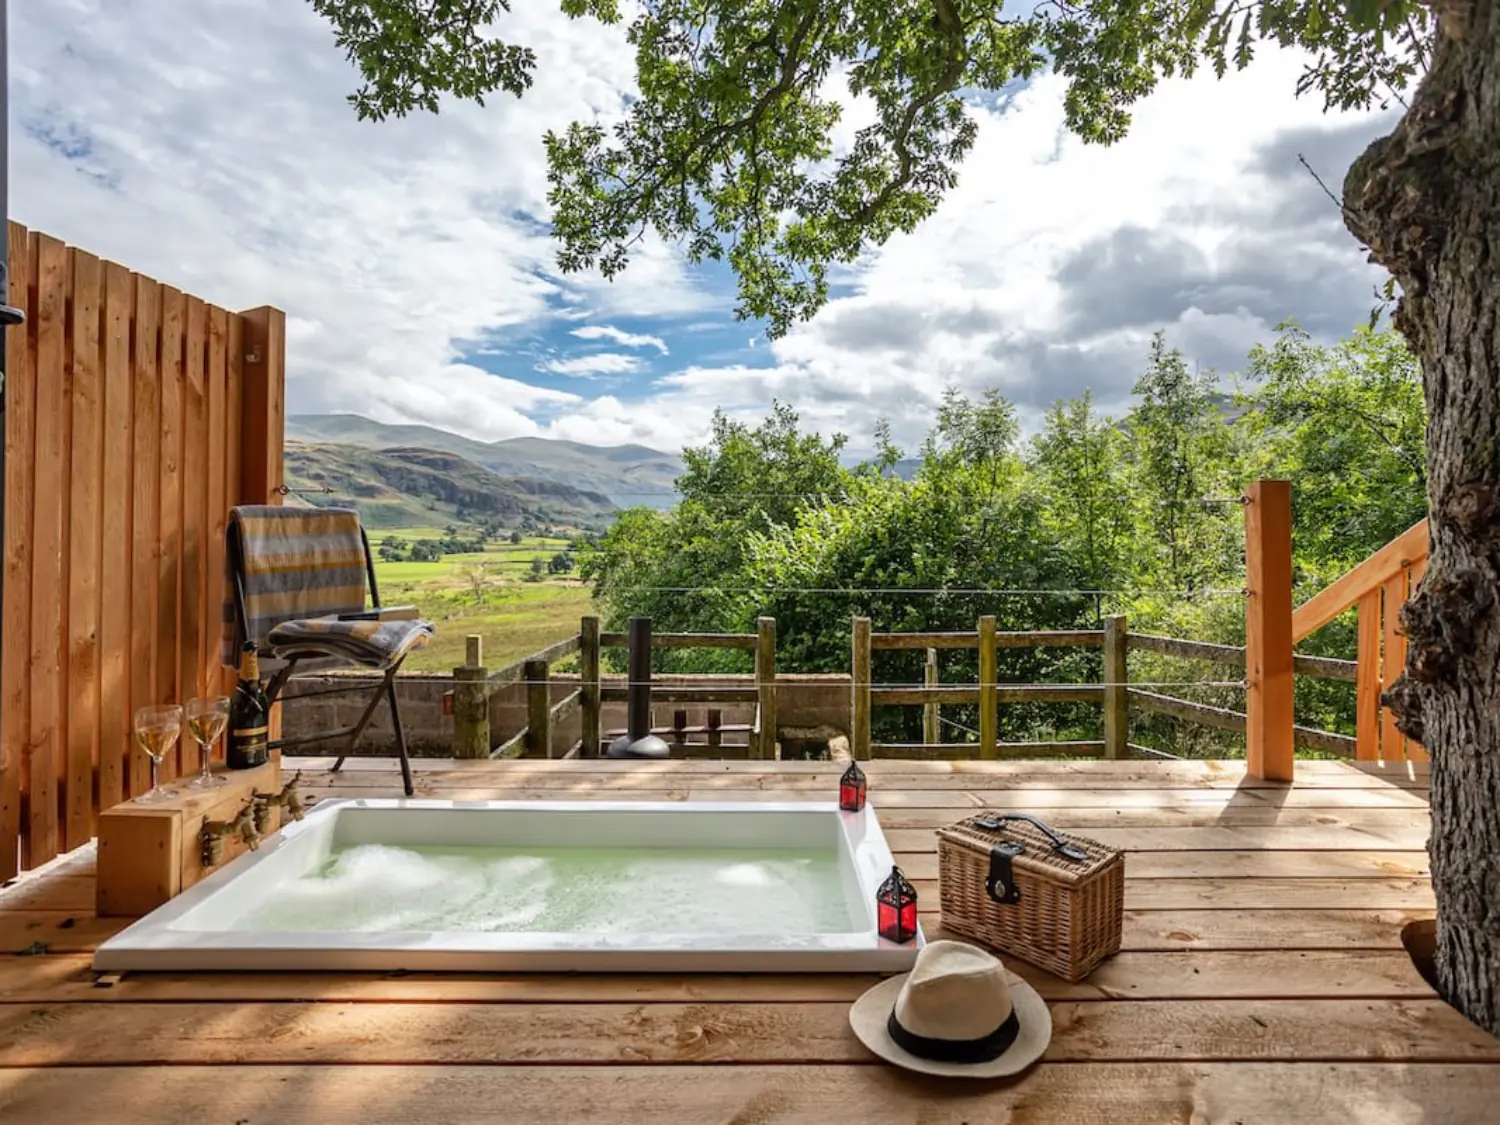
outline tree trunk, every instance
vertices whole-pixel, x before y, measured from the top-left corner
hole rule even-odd
[[[1344,184],[1345,222],[1397,279],[1404,293],[1394,318],[1423,364],[1427,399],[1431,555],[1426,578],[1401,615],[1409,645],[1406,671],[1385,696],[1405,734],[1421,741],[1432,757],[1430,858],[1437,905],[1437,977],[1444,999],[1480,1026],[1500,1035],[1500,0],[1434,0],[1441,27],[1432,65],[1395,132],[1373,144],[1352,166]]]

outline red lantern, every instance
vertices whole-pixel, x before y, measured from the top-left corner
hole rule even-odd
[[[917,933],[917,893],[901,872],[899,867],[893,866],[891,874],[878,890],[876,895],[877,909],[877,928],[880,936],[894,942],[905,943],[912,941]]]
[[[851,761],[850,765],[841,777],[839,792],[839,805],[841,810],[849,812],[859,812],[864,808],[866,800],[866,777],[855,762]]]

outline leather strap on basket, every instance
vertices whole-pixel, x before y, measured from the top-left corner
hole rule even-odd
[[[1062,838],[1054,829],[1038,818],[1028,814],[1018,813],[1007,813],[975,819],[971,822],[974,826],[993,831],[1003,830],[1004,822],[1011,821],[1025,822],[1031,824],[1046,836],[1052,844],[1052,851],[1063,858],[1077,862],[1087,862],[1089,857],[1086,851]]]
[[[1024,847],[1019,844],[1002,843],[993,846],[991,851],[989,872],[985,885],[986,891],[990,898],[997,903],[1006,905],[1018,903],[1021,898],[1019,886],[1015,881],[1012,862],[1013,858],[1024,853]]]

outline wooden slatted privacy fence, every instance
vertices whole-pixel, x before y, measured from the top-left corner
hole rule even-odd
[[[234,679],[219,663],[224,531],[228,509],[239,502],[279,502],[283,422],[284,316],[270,307],[236,314],[12,222],[10,229],[10,303],[26,311],[26,325],[8,332],[5,443],[3,658],[0,662],[0,879],[87,842],[98,812],[148,787],[148,763],[131,745],[131,714],[141,705],[224,691]],[[184,739],[163,770],[171,778],[195,766],[196,745]]]

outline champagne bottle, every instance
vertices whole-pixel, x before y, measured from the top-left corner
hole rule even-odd
[[[258,650],[256,642],[246,642],[243,651],[238,682],[231,702],[226,757],[226,764],[231,769],[248,769],[264,764],[268,759],[269,702],[259,677]]]

